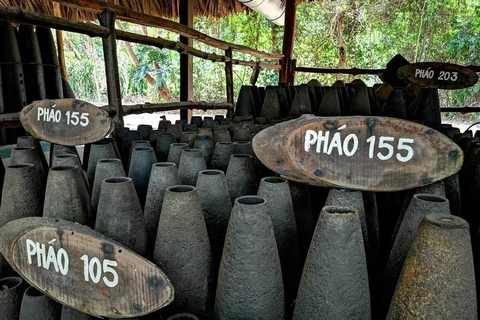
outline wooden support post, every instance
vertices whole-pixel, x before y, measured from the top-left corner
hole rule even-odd
[[[293,54],[294,40],[295,27],[296,13],[296,0],[286,0],[285,25],[284,30],[283,45],[282,52],[284,56],[282,60],[282,69],[279,78],[279,82],[285,83],[293,85],[293,79],[291,79],[291,66]]]
[[[230,48],[225,51],[225,55],[228,59],[228,60],[225,64],[226,86],[227,102],[232,104],[232,106],[234,106],[234,93],[233,72],[233,67],[232,60],[233,52],[232,48]],[[227,116],[233,116],[234,108],[235,107],[233,107],[227,111]]]
[[[63,32],[62,30],[56,29],[57,46],[59,62],[60,63],[61,73],[62,78],[67,79],[67,75],[65,59],[64,51]],[[61,12],[61,8],[59,3],[53,3],[54,13],[55,17],[62,17]]]
[[[260,64],[261,63],[257,62],[254,67],[252,71],[252,74],[250,78],[250,84],[252,85],[256,85],[260,71]]]
[[[117,112],[115,117],[116,125],[122,127],[124,126],[122,105],[121,100],[120,83],[119,79],[118,66],[116,40],[115,21],[116,15],[113,11],[105,10],[98,16],[101,25],[108,28],[110,32],[108,37],[102,39],[105,64],[107,84],[108,100],[109,105],[116,108]]]
[[[289,83],[291,83],[293,85],[295,81],[296,69],[297,60],[292,58],[289,73]]]
[[[193,57],[189,55],[180,54],[180,101],[193,101]],[[180,0],[180,23],[188,27],[193,27],[193,0]],[[192,114],[192,109],[180,109],[180,118],[187,121],[189,124]],[[183,36],[180,36],[180,42],[192,47],[193,47],[193,40]]]

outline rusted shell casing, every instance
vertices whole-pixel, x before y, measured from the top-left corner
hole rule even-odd
[[[157,162],[154,152],[153,148],[149,147],[137,147],[133,149],[132,154],[130,165],[128,172],[128,176],[132,179],[140,202],[143,210],[145,204],[146,196],[150,177],[153,164]]]
[[[181,184],[195,186],[197,181],[198,175],[199,172],[207,169],[204,156],[202,150],[198,149],[184,149],[181,155],[178,170],[178,174]]]
[[[66,220],[79,223],[85,225],[92,225],[94,220],[94,215],[88,190],[84,180],[83,172],[80,167],[68,166],[59,166],[50,168],[47,180],[43,213],[43,217],[47,217]]]
[[[320,103],[320,105],[316,114],[319,116],[341,116],[341,111],[340,104],[337,91],[334,87],[325,87],[325,93]]]
[[[99,198],[101,189],[102,181],[109,178],[116,177],[124,177],[126,176],[124,168],[121,160],[116,158],[109,158],[107,159],[100,159],[97,163],[97,167],[95,172],[95,176],[91,194],[91,200],[93,209],[96,211],[98,207]]]
[[[235,199],[242,196],[256,194],[258,187],[257,175],[255,170],[253,158],[251,155],[241,154],[232,154],[226,172],[226,179],[232,203],[235,203]]]
[[[11,154],[10,160],[10,164],[22,164],[29,163],[34,165],[36,169],[43,178],[45,180],[47,176],[47,172],[48,168],[45,168],[40,156],[37,150],[33,147],[17,147],[12,149]]]
[[[27,286],[23,279],[19,277],[6,277],[4,278],[0,278],[0,314],[3,320],[18,320],[20,312],[21,305],[24,292]]]
[[[268,119],[277,118],[281,118],[282,116],[282,111],[278,97],[276,89],[267,89],[266,92],[265,101],[264,99],[263,104],[261,112],[261,116],[266,118]]]
[[[477,310],[474,268],[469,227],[466,221],[456,216],[437,214],[431,214],[426,216],[420,225],[417,235],[406,260],[388,313],[387,320],[432,319],[477,319]]]
[[[266,199],[266,204],[268,208],[268,213],[271,217],[281,264],[285,293],[285,297],[287,306],[291,305],[295,299],[301,274],[301,264],[298,237],[293,206],[288,180],[278,177],[266,177],[261,179],[257,195]]]
[[[233,153],[233,144],[230,142],[220,142],[215,145],[215,146],[212,157],[211,168],[214,169],[218,169],[223,171],[226,172],[230,158]]]
[[[116,154],[112,143],[101,141],[91,145],[90,153],[88,158],[87,175],[90,185],[93,185],[94,181],[97,164],[100,159],[112,158],[116,158]]]
[[[141,135],[142,140],[149,140],[150,134],[153,129],[153,128],[151,125],[141,124],[137,126],[137,131],[139,131]]]
[[[262,319],[267,320],[280,320],[285,319],[285,301],[281,265],[276,243],[272,221],[267,212],[268,208],[264,198],[256,196],[246,196],[236,199],[228,226],[218,280],[214,312],[214,318],[220,320]]]
[[[383,292],[382,296],[384,300],[384,307],[388,306],[398,280],[406,258],[415,238],[419,226],[426,215],[431,214],[437,214],[446,215],[450,214],[449,209],[449,203],[447,199],[443,197],[427,194],[415,194],[411,200],[394,241],[384,270],[383,279]]]
[[[224,172],[220,170],[204,170],[199,172],[198,178],[196,186],[199,199],[203,210],[211,246],[215,277],[217,277],[224,244],[225,236],[232,207],[226,181]]]
[[[366,259],[360,221],[358,213],[354,208],[337,206],[325,206],[321,211],[305,263],[297,297],[293,318],[295,320],[309,319],[334,320],[356,319],[361,320],[370,319],[370,295]]]
[[[170,145],[169,154],[168,152],[167,162],[170,162],[175,163],[176,167],[178,167],[180,160],[181,154],[184,149],[188,149],[189,147],[190,146],[186,143],[173,143]]]
[[[167,133],[171,133],[173,134],[175,138],[175,142],[179,142],[181,138],[182,130],[182,128],[180,124],[168,124],[166,130]]]
[[[48,297],[33,287],[29,287],[25,292],[23,296],[20,312],[19,320],[59,320],[61,313],[61,305],[52,299]]]
[[[195,139],[194,146],[193,148],[202,150],[205,160],[207,167],[209,167],[212,159],[214,146],[213,147],[212,136],[208,135],[201,134],[197,134]]]
[[[132,179],[125,177],[114,177],[103,180],[100,193],[95,226],[95,231],[102,233],[107,237],[119,242],[140,255],[144,255],[147,251],[147,235],[145,223],[143,217],[142,208],[138,199]]]
[[[177,185],[166,189],[162,210],[158,227],[153,258],[154,262],[168,274],[175,288],[175,300],[161,313],[166,316],[180,312],[188,312],[199,316],[203,318],[210,314],[211,310],[213,287],[211,252],[207,229],[195,186]]]
[[[161,162],[153,164],[149,181],[144,211],[144,218],[147,230],[149,241],[149,243],[155,243],[156,236],[165,193],[166,189],[171,186],[177,185],[180,183],[175,163],[167,162]]]
[[[121,146],[121,150],[120,150],[122,162],[124,166],[125,171],[128,172],[128,168],[131,146],[133,142],[134,141],[141,140],[141,136],[140,132],[136,131],[126,131],[124,136],[122,137]]]
[[[31,136],[21,136],[17,138],[17,142],[16,147],[34,147],[37,151],[44,168],[46,171],[48,168],[48,166],[44,152],[42,148],[39,140],[34,138]]]
[[[162,162],[166,162],[168,158],[169,148],[170,150],[170,145],[175,142],[175,138],[173,134],[171,133],[164,133],[162,132],[158,134],[155,148],[155,152],[157,159],[157,161]]]
[[[312,213],[310,193],[308,185],[289,180],[289,185],[295,217],[296,224],[297,228],[300,251],[300,253],[302,264],[306,257],[314,231],[316,223],[316,221]]]
[[[1,196],[2,198],[0,209],[0,227],[13,220],[26,217],[42,216],[45,192],[45,181],[32,164],[27,164],[15,164],[8,166],[6,170],[4,184],[5,184],[3,192]]]
[[[324,206],[341,206],[352,207],[356,209],[358,213],[361,225],[362,231],[363,240],[365,247],[365,251],[368,259],[370,254],[369,247],[368,234],[364,203],[361,191],[352,191],[341,189],[330,189]]]

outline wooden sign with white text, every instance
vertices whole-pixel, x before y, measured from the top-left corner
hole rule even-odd
[[[156,265],[117,243],[86,227],[76,223],[48,218],[34,218],[17,219],[0,228],[0,250],[12,267],[31,285],[62,304],[91,315],[112,318],[140,317],[168,305],[174,299],[174,289],[168,278]]]
[[[478,76],[474,71],[466,67],[448,63],[430,62],[425,62],[406,65],[398,69],[397,74],[399,78],[408,83],[414,84],[423,87],[442,89],[461,89],[473,86],[478,82]]]
[[[20,120],[25,130],[38,139],[61,145],[72,146],[96,142],[102,139],[114,130],[114,122],[109,116],[107,112],[89,103],[80,100],[72,99],[60,99],[58,100],[46,100],[36,101],[22,109],[20,113]]]
[[[401,119],[367,116],[322,118],[311,115],[305,115],[300,118],[278,124],[263,130],[253,138],[253,147],[256,155],[262,163],[285,178],[314,185],[369,191],[393,191],[409,189],[429,184],[455,174],[460,168],[463,161],[463,153],[458,146],[442,134],[428,127]]]

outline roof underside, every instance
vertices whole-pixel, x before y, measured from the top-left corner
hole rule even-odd
[[[113,3],[138,12],[170,19],[176,19],[179,15],[179,6],[180,0],[104,0],[107,2]],[[194,16],[206,16],[212,18],[216,18],[223,17],[228,15],[251,10],[236,0],[193,0],[194,12]],[[49,15],[54,15],[54,2],[47,0],[0,0],[0,5],[20,7],[27,10]],[[90,12],[71,8],[61,5],[61,11],[62,17],[72,20],[79,21],[89,21],[97,19],[96,15]]]

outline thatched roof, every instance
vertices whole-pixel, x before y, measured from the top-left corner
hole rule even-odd
[[[179,12],[179,0],[105,0],[105,1],[117,4],[129,9],[143,13],[156,16],[172,19],[178,18]],[[193,0],[194,6],[194,16],[206,16],[212,18],[216,18],[226,16],[230,14],[251,10],[236,0]],[[20,7],[27,10],[50,15],[54,15],[54,2],[47,0],[0,0],[0,5]],[[62,17],[72,20],[81,21],[89,21],[98,19],[95,15],[89,12],[71,8],[62,5],[61,8]]]

